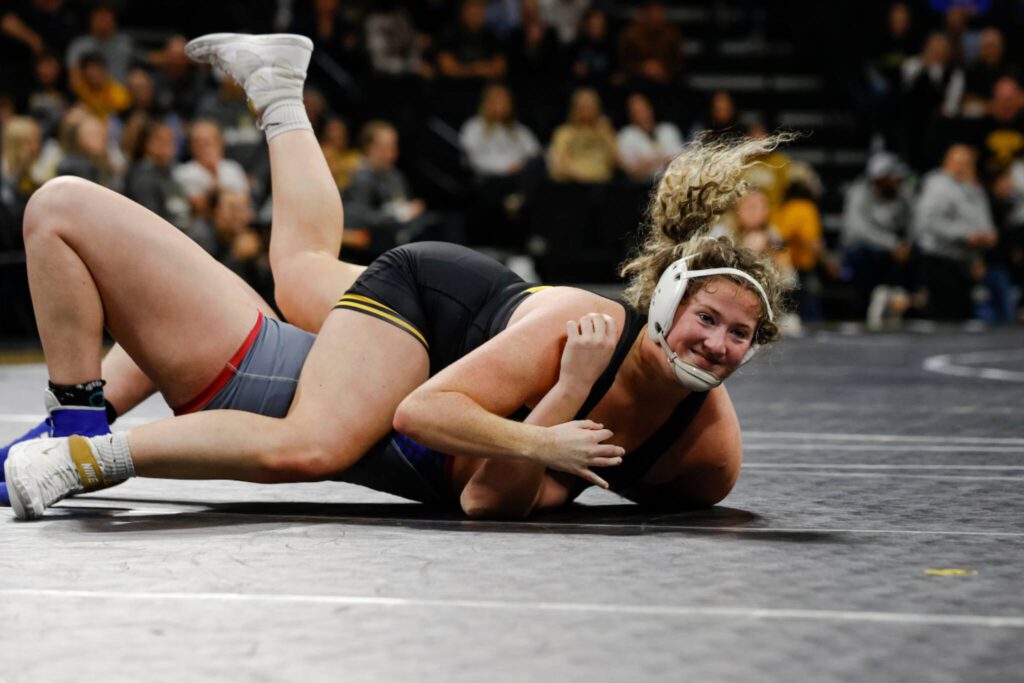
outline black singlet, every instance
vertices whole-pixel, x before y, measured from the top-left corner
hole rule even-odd
[[[620,492],[636,483],[645,475],[655,462],[687,429],[707,398],[707,392],[692,392],[682,400],[664,424],[636,449],[626,454],[621,465],[600,469],[599,475],[609,483],[611,490]],[[622,304],[625,311],[625,321],[621,335],[609,364],[595,382],[585,402],[575,416],[575,420],[585,419],[612,386],[617,373],[646,322],[646,316],[635,311],[631,306]],[[530,410],[522,408],[512,418],[523,420]]]

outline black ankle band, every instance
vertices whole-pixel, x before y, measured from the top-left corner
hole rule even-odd
[[[102,378],[84,383],[72,385],[58,385],[48,381],[49,389],[54,395],[60,405],[69,406],[104,407],[105,403],[103,388],[106,382]]]

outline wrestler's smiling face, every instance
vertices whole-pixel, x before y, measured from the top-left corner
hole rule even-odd
[[[753,341],[762,305],[758,296],[746,288],[726,278],[716,277],[700,286],[679,308],[666,340],[670,348],[679,355],[681,360],[711,373],[722,380],[728,377],[740,364]]]

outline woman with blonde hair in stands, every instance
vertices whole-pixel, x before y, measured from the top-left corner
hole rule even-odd
[[[301,37],[212,35],[191,42],[192,57],[215,63],[243,83],[268,139],[275,190],[271,254],[278,304],[294,325],[274,321],[265,302],[174,228],[117,194],[77,179],[58,179],[38,192],[27,211],[25,230],[33,298],[50,377],[48,400],[55,433],[77,423],[96,435],[23,441],[12,448],[4,470],[16,516],[32,519],[66,495],[118,483],[131,476],[278,482],[342,479],[479,516],[517,516],[562,506],[590,484],[605,485],[644,505],[679,509],[717,503],[730,491],[738,476],[741,454],[738,420],[722,382],[760,347],[776,340],[784,287],[772,264],[728,240],[703,237],[708,224],[743,193],[743,167],[780,138],[731,144],[693,144],[671,163],[652,199],[646,240],[622,272],[629,279],[625,304],[571,287],[532,287],[494,261],[454,244],[418,243],[393,249],[365,268],[338,261],[343,209],[301,104],[301,88],[312,45]],[[148,379],[180,416],[127,431],[105,434],[105,401],[122,413],[145,395]],[[100,351],[104,325],[121,345],[106,363],[110,388],[103,393]]]
[[[41,128],[33,118],[16,116],[8,120],[3,131],[2,161],[3,201],[11,206],[19,216],[32,193],[47,179],[42,176],[39,162],[42,146]]]
[[[600,98],[596,90],[581,87],[573,93],[567,122],[556,129],[553,135],[548,156],[549,172],[552,179],[560,182],[603,183],[611,180],[618,165],[617,137],[610,121],[603,115]]]

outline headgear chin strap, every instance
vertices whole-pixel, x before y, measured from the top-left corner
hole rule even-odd
[[[688,282],[691,278],[724,275],[739,277],[749,282],[762,298],[769,321],[774,321],[773,314],[766,292],[758,281],[746,272],[732,268],[715,268],[689,271],[686,262],[689,257],[684,257],[671,264],[661,276],[650,303],[648,318],[648,334],[659,346],[665,354],[678,382],[691,391],[706,392],[721,384],[722,379],[707,371],[685,362],[669,347],[665,337],[672,324],[676,311],[684,296]],[[741,365],[749,361],[757,352],[756,329],[750,347],[742,360]]]

